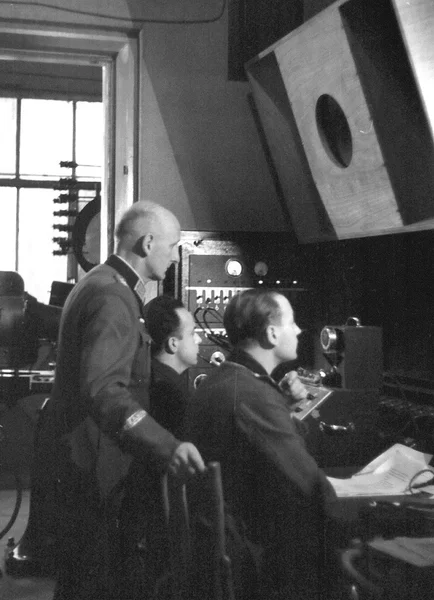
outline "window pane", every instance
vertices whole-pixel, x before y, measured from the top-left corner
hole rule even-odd
[[[16,163],[16,139],[17,117],[17,100],[14,98],[0,98],[0,177],[5,178],[15,177]]]
[[[53,250],[60,248],[53,241],[53,237],[61,237],[67,235],[52,228],[55,223],[66,223],[66,217],[54,217],[53,212],[59,207],[52,202],[55,195],[54,190],[34,189],[21,190],[19,209],[19,254],[18,271],[24,280],[25,290],[42,302],[48,304],[52,281],[67,281],[67,256],[53,256]]]
[[[90,179],[101,179],[102,172],[104,145],[104,131],[103,104],[95,102],[77,102],[76,113],[76,161],[79,165],[76,170],[76,177]]]
[[[13,188],[0,188],[0,211],[1,215],[0,224],[0,270],[7,271],[15,271],[16,267],[16,213],[17,191]]]
[[[51,178],[70,177],[71,170],[59,167],[60,161],[72,161],[72,102],[51,100],[22,99],[20,175],[24,178],[41,179]]]

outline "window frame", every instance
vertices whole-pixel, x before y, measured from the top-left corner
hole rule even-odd
[[[16,22],[0,20],[0,60],[24,60],[79,65],[98,65],[102,68],[105,135],[105,148],[102,178],[100,243],[102,261],[113,251],[115,221],[117,216],[138,199],[139,131],[139,41],[140,31],[116,32],[99,29],[81,29],[77,27],[36,27]]]

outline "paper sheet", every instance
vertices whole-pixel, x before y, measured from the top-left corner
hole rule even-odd
[[[430,479],[434,473],[434,469],[428,465],[432,455],[419,452],[401,444],[396,444],[390,448],[350,478],[342,479],[328,477],[336,492],[339,497],[352,496],[399,495],[410,493],[408,487],[413,475],[424,469],[428,469],[432,472],[420,476]],[[434,494],[434,486],[421,488],[425,493]]]

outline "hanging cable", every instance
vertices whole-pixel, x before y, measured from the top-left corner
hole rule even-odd
[[[194,319],[196,323],[200,328],[207,339],[226,350],[231,351],[231,346],[228,341],[225,333],[216,333],[209,324],[206,319],[206,313],[214,311],[218,316],[221,323],[223,323],[222,319],[219,313],[214,309],[210,307],[205,308],[201,307],[197,307],[193,314]],[[200,311],[203,311],[203,322],[199,319],[198,315]]]
[[[59,6],[44,2],[32,1],[14,1],[0,0],[0,5],[4,4],[9,6],[13,5],[21,7],[32,7],[50,9],[66,13],[86,16],[118,21],[141,24],[149,23],[154,24],[165,24],[186,25],[203,24],[216,22],[220,20],[224,13],[226,8],[226,0],[222,0],[220,8],[214,16],[196,19],[169,19],[143,18],[125,17],[106,14],[93,11],[88,11]]]

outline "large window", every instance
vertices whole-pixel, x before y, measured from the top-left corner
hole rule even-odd
[[[60,253],[61,247],[53,238],[68,238],[74,218],[72,212],[81,210],[85,204],[94,197],[97,184],[101,181],[104,145],[103,104],[98,102],[32,99],[9,97],[0,100],[0,270],[15,270],[23,277],[26,291],[37,298],[41,302],[48,303],[52,281],[75,281],[77,276],[77,265],[70,251],[65,254]],[[60,189],[59,179],[71,179],[76,181],[74,194],[69,194],[67,189]],[[59,211],[69,211],[69,215],[55,216]],[[60,162],[67,162],[73,166],[61,167]],[[58,201],[68,195],[70,199],[65,202]],[[67,231],[58,230],[64,225]]]

